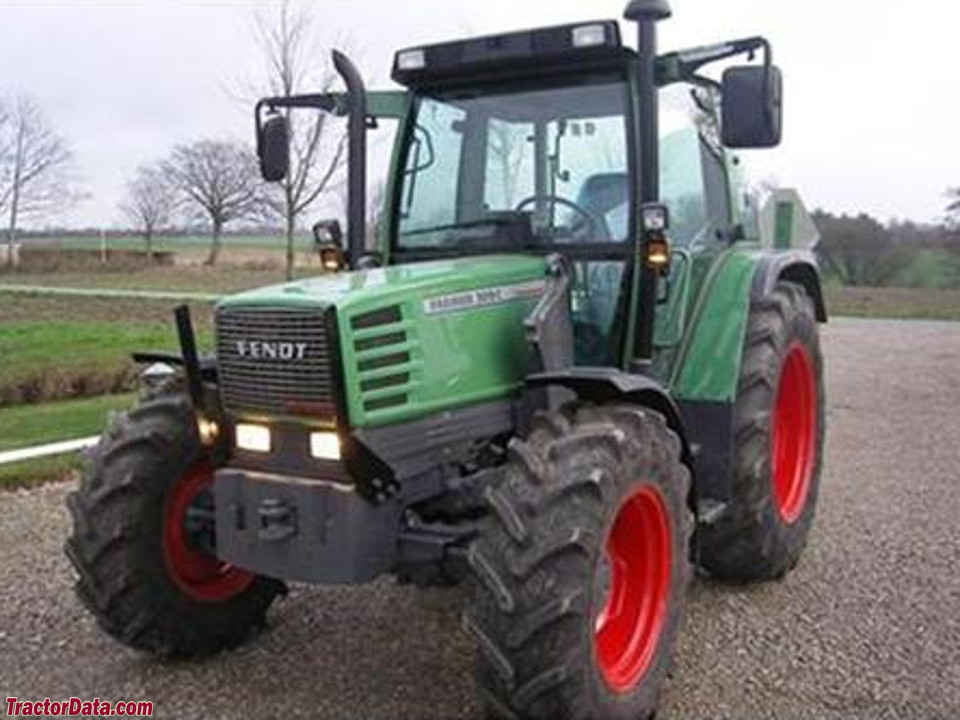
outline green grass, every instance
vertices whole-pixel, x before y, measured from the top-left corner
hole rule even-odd
[[[122,302],[116,306],[117,323],[104,320],[49,320],[41,322],[25,320],[0,324],[0,405],[89,396],[121,391],[129,388],[133,367],[130,355],[133,351],[154,350],[176,351],[178,345],[172,322],[124,322]],[[212,346],[212,334],[208,328],[201,328],[198,333],[201,350]]]
[[[162,348],[172,349],[176,345],[172,327],[158,324],[131,324],[103,322],[64,321],[39,323],[25,322],[8,323],[0,326],[0,354],[5,360],[0,366],[0,384],[8,384],[24,376],[46,371],[68,372],[93,370],[116,366],[127,361],[129,353],[137,349]]]
[[[134,393],[30,405],[16,406],[0,410],[0,452],[60,441],[80,438],[98,434],[102,429],[109,412],[130,407],[135,397]]]
[[[0,409],[0,452],[65,440],[69,440],[98,434],[103,429],[109,412],[126,408],[132,405],[135,395],[126,394]],[[78,452],[46,457],[0,466],[0,490],[35,486],[45,482],[62,479],[81,467],[82,457]]]
[[[898,284],[908,288],[945,289],[955,288],[960,268],[956,267],[957,257],[944,250],[932,250],[926,249],[916,253],[911,264],[904,269],[898,278]]]
[[[23,462],[0,466],[0,491],[33,487],[46,483],[65,479],[82,467],[82,456],[78,453],[71,454],[36,459]]]

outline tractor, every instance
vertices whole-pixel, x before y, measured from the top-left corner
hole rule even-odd
[[[593,21],[403,49],[396,53],[391,76],[402,89],[369,93],[351,59],[335,51],[333,61],[345,87],[339,92],[262,99],[255,108],[257,148],[264,181],[279,182],[289,173],[290,114],[322,112],[343,118],[347,129],[346,226],[323,220],[313,228],[322,271],[309,278],[223,297],[215,306],[215,355],[199,354],[188,308],[174,312],[181,352],[135,354],[145,367],[138,406],[111,419],[69,504],[74,527],[65,549],[78,573],[77,593],[105,631],[130,647],[166,656],[196,656],[236,646],[264,624],[268,608],[289,582],[360,584],[388,574],[417,586],[465,584],[463,626],[476,642],[476,682],[485,712],[497,718],[645,718],[654,713],[680,627],[686,589],[695,571],[736,582],[780,579],[798,563],[815,517],[825,429],[823,367],[817,327],[827,320],[814,251],[818,233],[796,192],[749,193],[738,151],[777,146],[781,139],[782,77],[765,38],[755,37],[658,54],[657,24],[672,14],[666,0],[632,0],[624,16],[638,27],[637,49],[622,41],[618,21]],[[367,133],[387,120],[397,127],[383,210],[368,237]]]

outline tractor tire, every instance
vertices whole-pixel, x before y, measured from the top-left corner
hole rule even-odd
[[[688,558],[693,521],[688,504],[690,473],[681,460],[681,442],[657,412],[628,405],[582,406],[565,413],[540,414],[526,441],[513,440],[501,481],[485,490],[491,514],[467,556],[475,578],[473,603],[464,615],[464,627],[477,640],[477,684],[490,717],[568,720],[645,718],[653,715],[679,626],[690,571]]]
[[[212,470],[198,436],[195,416],[190,401],[179,394],[148,399],[130,412],[116,416],[91,456],[78,490],[66,499],[73,521],[73,531],[64,548],[79,576],[75,592],[107,633],[128,646],[166,656],[199,656],[236,646],[264,623],[266,610],[284,585],[225,564],[203,551],[185,530],[189,516],[211,512]]]
[[[767,298],[754,301],[750,310],[734,414],[733,495],[718,519],[700,529],[700,560],[703,567],[720,580],[749,581],[780,579],[797,564],[806,544],[814,518],[819,491],[825,424],[824,410],[823,365],[813,301],[802,286],[782,281]]]

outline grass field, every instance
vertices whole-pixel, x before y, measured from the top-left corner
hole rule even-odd
[[[99,235],[71,236],[28,237],[23,240],[23,247],[28,248],[92,250],[101,251],[102,241]],[[280,235],[230,235],[222,236],[223,253],[228,253],[232,249],[254,250],[281,253],[285,252],[285,238]],[[207,250],[210,244],[210,237],[202,234],[189,235],[155,236],[153,243],[155,251],[200,250]],[[143,250],[145,246],[142,238],[135,236],[115,236],[108,233],[106,240],[106,250]],[[295,247],[299,250],[309,250],[312,246],[312,238],[307,234],[300,233],[295,238]]]
[[[130,406],[134,398],[133,393],[47,403],[39,406],[21,405],[0,410],[0,452],[98,434],[102,429],[109,412]]]
[[[842,316],[894,319],[928,319],[960,321],[960,290],[905,288],[869,288],[827,287],[825,292],[829,315]]]
[[[38,406],[19,406],[0,409],[0,452],[10,450],[99,434],[105,424],[109,412],[129,407],[135,397],[131,394],[125,394],[50,403]],[[48,480],[63,477],[80,466],[81,459],[78,453],[37,459],[0,466],[0,488],[8,489],[29,486]]]
[[[167,267],[143,267],[135,270],[125,269],[121,272],[110,271],[109,266],[101,270],[49,272],[0,272],[0,284],[48,287],[99,288],[121,290],[178,291],[196,293],[225,293],[285,282],[285,276],[281,267],[256,267],[230,266],[210,268],[198,265]],[[311,274],[309,270],[302,270],[299,275]]]
[[[129,389],[135,371],[129,354],[138,350],[176,350],[177,344],[172,318],[172,303],[156,301],[135,301],[111,299],[49,297],[0,292],[0,359],[0,407],[49,400],[92,396]],[[192,304],[201,349],[212,348],[211,307],[204,304]]]

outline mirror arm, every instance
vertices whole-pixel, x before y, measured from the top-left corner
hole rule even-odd
[[[346,114],[346,109],[341,95],[329,93],[289,96],[278,96],[264,98],[258,101],[255,107],[255,135],[257,142],[257,152],[259,157],[261,149],[261,132],[263,123],[264,109],[271,113],[283,108],[311,108],[335,114],[341,116]]]
[[[746,54],[752,57],[759,50],[764,51],[764,66],[769,69],[772,64],[772,46],[764,37],[756,36],[708,46],[704,46],[677,51],[659,57],[657,63],[658,82],[662,85],[695,80],[699,77],[697,73],[702,67],[719,61]]]
[[[281,96],[264,98],[257,104],[268,106],[272,111],[281,108],[312,108],[336,114],[345,114],[345,109],[341,107],[342,104],[338,95],[330,93],[322,93],[320,94],[309,94],[290,96]]]

